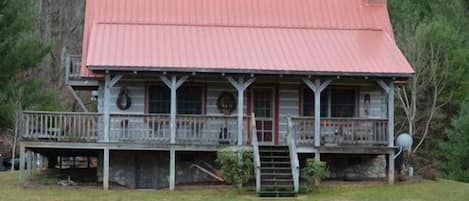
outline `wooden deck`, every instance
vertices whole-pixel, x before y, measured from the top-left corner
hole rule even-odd
[[[101,148],[105,147],[114,148],[165,150],[171,147],[182,150],[215,150],[228,146],[237,146],[237,116],[208,115],[177,115],[175,143],[170,143],[170,116],[166,114],[110,114],[109,122],[109,137],[107,141],[104,135],[104,121],[102,113],[52,112],[24,112],[21,119],[21,140],[31,146],[70,148]],[[299,149],[304,151],[313,152],[317,149],[326,150],[337,150],[350,151],[355,148],[359,149],[368,148],[386,148],[388,143],[387,128],[387,119],[331,118],[321,118],[321,147],[314,147],[314,117],[292,117],[290,122],[292,134]],[[248,145],[250,134],[247,130],[250,117],[244,117],[243,133],[244,145]],[[278,145],[287,145],[285,141]]]

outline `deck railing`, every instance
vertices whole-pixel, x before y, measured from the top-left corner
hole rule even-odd
[[[160,144],[170,144],[170,116],[167,114],[110,114],[110,129],[109,142],[104,142],[104,126],[103,115],[99,113],[54,112],[24,112],[21,120],[22,124],[22,135],[23,139],[39,141],[99,142],[110,143],[120,142],[125,143]],[[209,115],[177,115],[176,120],[176,144],[226,145],[234,145],[237,141],[237,116]],[[247,125],[248,117],[245,117],[244,126],[246,136],[247,134]]]
[[[388,143],[387,132],[387,119],[378,119],[356,118],[322,118],[321,121],[321,135],[325,145],[348,144],[378,145],[385,145]]]
[[[99,113],[53,112],[24,112],[21,118],[21,131],[23,139],[41,141],[88,142],[104,142],[104,126],[103,115]],[[237,141],[237,121],[236,116],[210,115],[176,115],[176,144],[223,145],[235,145]],[[388,121],[384,119],[344,118],[321,118],[321,145],[325,146],[346,145],[384,145],[388,144],[387,127]],[[109,142],[145,143],[160,144],[170,144],[170,118],[168,114],[110,114],[110,129]],[[291,117],[291,132],[295,138],[296,144],[314,144],[314,117]],[[243,134],[247,137],[249,117],[245,117]]]
[[[387,145],[387,119],[350,118],[321,118],[321,126],[320,130],[321,134],[321,145],[327,146],[361,144],[366,145]],[[292,122],[293,132],[296,137],[297,144],[313,144],[314,140],[314,134],[315,126],[313,117],[292,117]]]
[[[294,137],[295,135],[295,140],[297,144],[313,144],[314,142],[314,129],[315,131],[314,118],[312,117],[291,117],[291,132]]]
[[[229,144],[234,145],[237,141],[237,120],[236,116],[210,115],[176,115],[176,142],[179,144]],[[244,128],[247,128],[247,117],[244,122]],[[243,133],[247,133],[246,131]]]
[[[103,130],[101,126],[102,124],[102,115],[98,113],[88,113],[66,112],[24,112],[21,119],[21,130],[23,139],[46,141],[78,142],[95,142],[99,140]]]
[[[81,55],[68,55],[67,61],[66,64],[66,79],[69,80],[76,80],[80,79],[81,61]]]
[[[176,115],[176,144],[191,144],[222,145],[235,144],[237,139],[237,121],[236,116],[208,115]],[[111,114],[111,131],[110,140],[116,142],[130,142],[166,144],[170,143],[170,116],[167,114]],[[246,117],[245,124],[247,120]]]
[[[149,143],[158,143],[165,144],[169,143],[170,137],[170,124],[169,115],[161,114],[110,114],[110,142]]]

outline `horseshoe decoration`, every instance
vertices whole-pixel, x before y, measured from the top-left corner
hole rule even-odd
[[[122,87],[120,90],[119,94],[116,101],[116,106],[121,110],[126,110],[130,108],[131,106],[131,98],[130,98],[128,89],[126,87]]]

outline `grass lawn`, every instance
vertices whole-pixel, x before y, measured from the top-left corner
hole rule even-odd
[[[198,189],[192,189],[178,190],[174,192],[170,192],[166,190],[154,191],[124,190],[117,190],[103,191],[97,188],[82,188],[78,189],[54,187],[44,187],[24,188],[16,179],[17,173],[0,173],[0,201],[89,201],[157,201],[180,201],[189,200],[220,201],[269,200],[264,198],[260,199],[256,197],[253,192],[249,192],[241,194],[230,188]],[[315,192],[289,199],[291,200],[338,201],[364,201],[368,200],[387,201],[462,201],[469,200],[469,184],[445,180],[441,180],[437,182],[430,181],[414,184],[405,184],[390,186],[385,185],[370,187],[324,187]],[[276,200],[289,200],[287,199],[273,199]]]

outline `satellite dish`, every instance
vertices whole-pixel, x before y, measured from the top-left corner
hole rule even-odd
[[[410,151],[413,143],[413,140],[411,136],[407,133],[400,133],[396,140],[396,145],[400,147],[401,149],[406,151]]]

